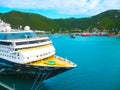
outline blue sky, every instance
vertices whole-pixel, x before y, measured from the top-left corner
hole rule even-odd
[[[47,17],[52,18],[65,18],[74,17],[79,18],[92,16],[100,13],[107,10],[112,9],[119,9],[120,11],[120,0],[20,0],[22,1],[18,0],[0,0],[0,12],[3,13],[13,10],[21,11],[26,12],[30,12],[40,14]]]

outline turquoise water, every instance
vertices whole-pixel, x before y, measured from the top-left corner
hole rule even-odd
[[[120,38],[104,37],[92,37],[94,36],[84,37],[78,36],[75,38],[74,39],[67,35],[61,35],[63,36],[58,36],[58,38],[56,38],[53,36],[50,37],[56,49],[57,55],[64,57],[71,60],[77,64],[78,65],[77,68],[71,70],[59,75],[47,80],[42,83],[39,90],[83,90],[120,90],[120,46]],[[18,79],[14,78],[2,77],[1,75],[0,80],[0,81],[7,84],[11,86],[15,86],[16,88],[16,90],[30,90],[31,86],[33,83],[33,81],[31,80]]]

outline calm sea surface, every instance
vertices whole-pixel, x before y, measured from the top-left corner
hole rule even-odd
[[[120,90],[120,38],[104,37],[92,37],[94,36],[85,37],[77,36],[75,39],[69,37],[71,36],[67,35],[59,35],[56,39],[54,35],[50,37],[56,49],[56,54],[63,57],[71,60],[77,64],[78,65],[77,68],[71,70],[59,75],[45,81],[40,85],[40,89],[38,90]],[[0,76],[0,82],[6,83],[7,84],[12,87],[15,87],[16,89],[17,90],[30,90],[31,86],[32,88],[33,81],[31,80],[24,79],[20,79],[4,77]],[[0,90],[6,90],[4,89],[0,87]]]

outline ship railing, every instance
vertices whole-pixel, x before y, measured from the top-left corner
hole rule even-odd
[[[59,59],[67,62],[73,65],[74,65],[75,68],[77,65],[71,61],[67,59],[63,58],[59,56],[54,56]]]

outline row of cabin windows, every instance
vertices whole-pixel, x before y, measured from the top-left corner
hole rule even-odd
[[[10,49],[10,47],[2,45],[0,45],[0,48],[5,49]]]
[[[10,45],[11,43],[12,42],[8,42],[0,41],[0,45]]]
[[[10,51],[14,51],[14,48],[12,48],[5,46],[0,46],[0,51],[8,53]]]
[[[0,48],[0,52],[7,53],[11,52],[7,50],[8,51],[4,50],[1,50]],[[12,50],[12,49],[11,48],[11,50]]]
[[[19,57],[8,55],[1,53],[0,54],[0,55],[11,58],[16,59],[20,59],[20,57]]]
[[[0,51],[0,52],[5,53],[9,53],[9,51],[1,50]],[[15,55],[19,56],[19,53],[15,53],[14,55],[17,54]]]
[[[40,55],[35,56],[38,58],[39,57],[45,56],[50,54],[52,52],[47,52],[49,53],[45,53]],[[29,57],[26,58],[29,59]]]
[[[8,51],[2,50],[0,50],[0,52],[7,53],[8,53]]]
[[[0,50],[1,53],[0,54],[1,55],[14,58],[16,59],[17,57],[19,59],[18,55],[19,57],[19,53],[14,54],[14,56],[9,55],[5,55],[9,53],[9,51],[4,50]]]
[[[16,45],[21,45],[32,44],[39,43],[43,42],[50,41],[49,39],[43,39],[45,40],[40,40],[30,41],[20,42],[16,42]]]

